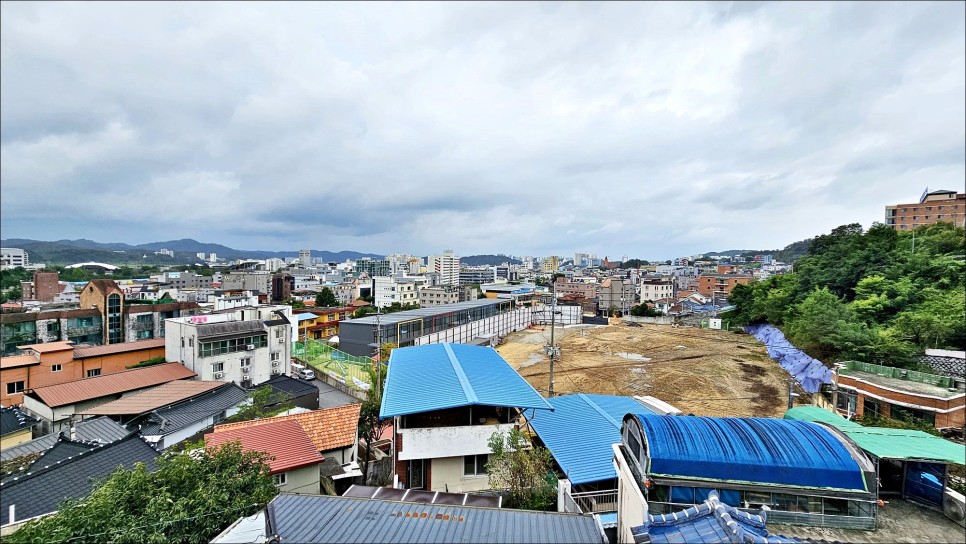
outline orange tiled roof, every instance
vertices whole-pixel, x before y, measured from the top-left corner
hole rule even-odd
[[[0,358],[0,369],[7,369],[33,365],[35,364],[39,364],[39,360],[34,354],[23,354],[19,355],[13,355]]]
[[[295,421],[301,426],[320,452],[351,446],[355,443],[361,404],[356,403],[334,408],[250,421],[217,425],[214,428],[214,433],[264,425],[279,421]]]
[[[207,447],[217,446],[238,440],[243,450],[267,452],[273,459],[269,461],[270,473],[274,474],[309,465],[321,463],[325,460],[314,448],[316,447],[299,425],[292,421],[276,421],[255,427],[237,428],[222,432],[215,432],[204,435]]]

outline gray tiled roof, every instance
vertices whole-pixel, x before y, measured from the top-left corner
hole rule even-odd
[[[603,530],[593,516],[563,513],[402,502],[388,500],[323,496],[280,494],[267,505],[271,533],[279,536],[282,542],[320,543],[337,542],[391,542],[427,543],[436,542],[513,543],[603,543],[607,541]]]
[[[75,428],[76,433],[75,439],[79,441],[108,443],[121,439],[129,433],[125,428],[105,416],[88,419],[76,423]],[[57,443],[58,433],[52,433],[1,451],[0,452],[0,460],[7,461],[27,454],[45,451]]]
[[[247,391],[232,383],[205,394],[171,406],[158,409],[151,412],[147,419],[141,421],[141,434],[147,436],[166,435],[189,426],[221,412],[244,401],[247,397]]]
[[[4,436],[38,424],[39,420],[27,414],[16,407],[0,407],[0,436]]]
[[[305,395],[319,395],[319,389],[312,383],[296,379],[286,375],[278,375],[253,387],[252,390],[265,386],[271,386],[275,392],[284,392],[290,394],[296,399]]]
[[[133,432],[119,441],[97,447],[64,460],[56,465],[40,468],[11,481],[0,483],[0,525],[10,524],[9,514],[11,505],[16,505],[15,511],[16,519],[24,519],[55,512],[64,500],[82,498],[89,495],[95,482],[106,478],[119,467],[132,468],[137,461],[146,463],[149,471],[157,470],[155,460],[159,453]]]

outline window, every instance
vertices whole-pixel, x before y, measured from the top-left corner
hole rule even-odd
[[[58,322],[52,322],[47,324],[46,328],[48,333],[56,333],[60,331],[60,323]]]
[[[488,460],[488,454],[481,454],[477,455],[464,456],[464,465],[463,476],[481,476],[486,475],[486,471],[485,466]]]
[[[273,481],[276,486],[282,486],[287,484],[287,473],[281,473],[273,475]]]
[[[101,369],[99,368],[96,368],[92,369],[88,369],[86,373],[87,378],[95,377],[101,375]]]
[[[58,372],[62,371],[62,364],[55,364],[51,365],[51,372]]]
[[[279,352],[272,352],[271,355],[271,361],[278,361],[280,357],[279,356]]]
[[[895,420],[908,421],[919,421],[933,425],[935,424],[935,413],[925,411],[893,404],[891,407],[891,418]]]
[[[10,395],[23,392],[24,390],[24,381],[17,381],[15,382],[11,382],[6,384],[6,391],[7,395]]]
[[[212,363],[212,371],[215,372],[223,372],[224,370],[224,363],[222,362],[215,362],[217,363]]]
[[[241,359],[241,367],[243,368],[250,367],[252,362],[252,361],[251,357],[245,357]]]

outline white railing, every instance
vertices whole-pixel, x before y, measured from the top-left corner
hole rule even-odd
[[[579,513],[592,513],[617,512],[618,496],[618,490],[613,490],[570,493],[569,496],[579,509]]]

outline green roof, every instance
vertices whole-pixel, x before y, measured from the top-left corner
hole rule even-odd
[[[785,414],[785,419],[809,421],[824,423],[837,427],[861,448],[875,457],[893,459],[923,460],[966,465],[966,450],[963,446],[922,431],[876,427],[866,427],[845,419],[827,410],[813,406],[802,406],[788,410]]]

